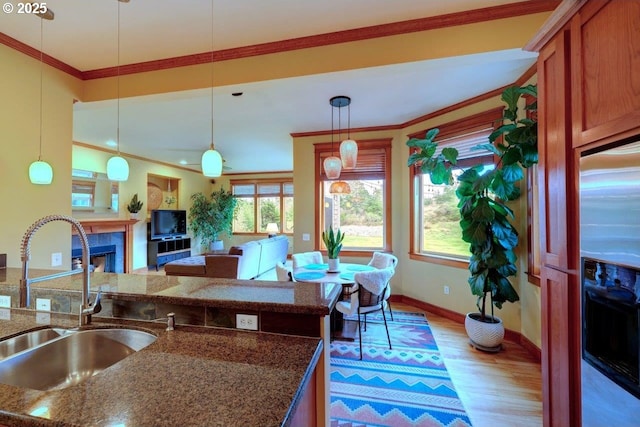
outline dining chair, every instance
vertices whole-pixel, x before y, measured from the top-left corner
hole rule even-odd
[[[368,264],[370,266],[380,269],[390,267],[396,268],[398,260],[394,255],[381,252],[374,252],[372,257]],[[391,293],[391,286],[389,282],[384,298],[384,302],[385,308],[388,308],[391,316],[391,320],[394,321],[392,309],[389,300]]]
[[[294,270],[299,267],[303,267],[304,265],[311,264],[323,264],[323,257],[321,251],[310,251],[312,252],[307,252],[292,254],[292,261]]]
[[[275,269],[276,267],[277,280],[280,281],[293,281],[293,277],[291,269],[286,266],[283,262],[278,262],[277,261]]]
[[[336,309],[344,315],[349,316],[357,315],[359,338],[360,360],[363,356],[362,347],[362,328],[361,315],[364,315],[364,331],[366,332],[367,323],[366,314],[378,311],[382,312],[384,323],[390,350],[392,347],[384,307],[384,297],[386,289],[389,285],[389,281],[395,272],[394,267],[387,267],[387,268],[355,273],[354,278],[355,283],[349,295],[350,297],[348,301],[339,301],[336,305]]]

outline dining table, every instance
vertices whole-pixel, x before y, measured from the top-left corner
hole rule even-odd
[[[337,271],[329,271],[329,266],[325,263],[318,263],[302,265],[293,269],[293,277],[295,281],[316,283],[320,284],[331,283],[341,284],[343,288],[342,299],[348,299],[351,287],[355,284],[354,274],[358,272],[369,271],[375,270],[375,267],[363,264],[341,262]],[[343,313],[334,308],[331,313],[331,338],[346,341],[355,341],[358,331],[357,322],[344,319]]]

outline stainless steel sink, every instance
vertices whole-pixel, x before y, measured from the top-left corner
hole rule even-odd
[[[71,331],[55,328],[48,328],[24,333],[15,337],[0,341],[0,360],[4,359],[14,354],[39,345],[59,337]]]
[[[0,383],[44,391],[64,388],[78,384],[154,342],[158,337],[146,332],[132,329],[94,329],[74,332],[70,334],[60,336],[52,340],[20,352],[0,361]]]

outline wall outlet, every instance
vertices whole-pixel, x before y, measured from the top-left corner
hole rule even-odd
[[[62,264],[62,253],[52,253],[51,256],[51,265],[52,267],[61,266]]]
[[[51,300],[46,298],[36,298],[36,310],[39,311],[51,311]]]
[[[1,295],[0,296],[0,307],[3,308],[11,308],[11,296]]]
[[[302,236],[302,240],[305,241],[310,241],[310,234],[308,233],[303,233]]]
[[[255,330],[256,332],[258,329],[258,316],[256,315],[240,314],[236,314],[236,327],[239,329]]]
[[[11,310],[4,308],[0,308],[0,320],[11,320]]]
[[[450,290],[449,286],[445,285],[443,289],[445,295],[449,295],[450,291]]]

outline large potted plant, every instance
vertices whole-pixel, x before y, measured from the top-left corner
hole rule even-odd
[[[339,229],[335,233],[333,229],[330,225],[329,230],[323,231],[322,236],[323,241],[327,249],[328,265],[328,272],[335,272],[339,271],[339,254],[342,248],[342,244],[345,235]]]
[[[203,192],[196,193],[191,196],[192,205],[189,211],[189,226],[195,237],[199,237],[203,245],[213,250],[219,250],[223,249],[223,242],[219,240],[220,234],[225,233],[231,237],[232,231],[232,224],[235,212],[237,201],[231,192],[221,188],[215,192],[214,190],[208,198]]]
[[[514,213],[505,203],[518,199],[522,193],[516,183],[524,177],[523,168],[527,169],[538,162],[537,137],[537,120],[518,116],[518,101],[525,95],[537,97],[537,86],[530,85],[522,87],[514,86],[503,90],[502,99],[506,104],[501,124],[489,137],[489,143],[478,145],[476,149],[487,150],[494,154],[497,161],[494,169],[483,173],[483,165],[477,165],[467,169],[458,177],[457,195],[462,235],[462,239],[470,245],[469,276],[468,282],[472,293],[478,298],[476,302],[479,312],[466,314],[465,326],[472,343],[478,348],[490,351],[499,351],[504,334],[504,328],[501,319],[494,315],[494,307],[501,309],[504,302],[515,302],[520,299],[509,278],[517,273],[515,249],[518,244],[518,233],[513,224]],[[454,184],[453,171],[457,166],[458,151],[451,147],[446,147],[436,155],[438,143],[434,141],[439,129],[430,129],[424,139],[411,138],[406,144],[413,150],[408,160],[408,166],[419,167],[423,173],[428,174],[434,184]],[[525,108],[534,112],[538,105],[534,101]],[[482,336],[484,329],[488,329],[487,336]],[[490,314],[487,305],[489,299]]]

